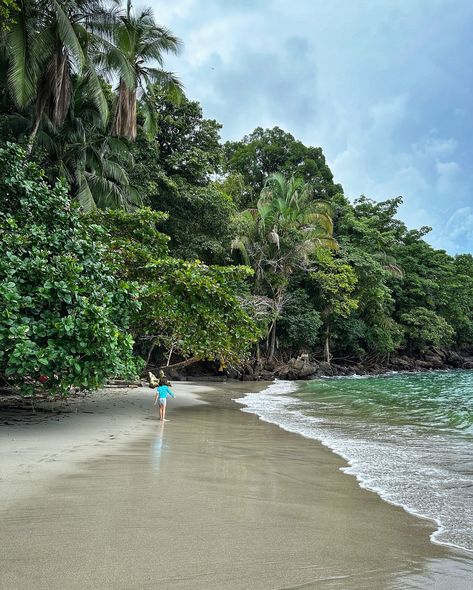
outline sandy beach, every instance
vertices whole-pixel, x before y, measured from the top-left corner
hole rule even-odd
[[[175,385],[176,400],[169,401],[168,422],[159,423],[151,389],[103,390],[72,406],[68,415],[42,416],[34,420],[8,420],[0,427],[0,588],[5,590],[132,589],[332,589],[415,589],[465,590],[473,579],[473,559],[470,554],[430,543],[433,525],[384,502],[375,494],[360,488],[354,478],[339,471],[346,463],[318,443],[282,430],[242,411],[232,398],[263,386],[246,383],[221,384],[179,383]]]

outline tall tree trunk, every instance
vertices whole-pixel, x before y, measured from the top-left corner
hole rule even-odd
[[[47,105],[48,98],[50,91],[48,84],[48,80],[44,76],[38,85],[35,107],[34,123],[28,139],[27,150],[27,155],[31,154],[34,145],[41,121]]]
[[[125,137],[133,141],[136,139],[137,130],[136,103],[136,89],[128,89],[123,80],[121,78],[119,86],[119,91],[113,124],[112,125],[112,135]]]
[[[49,87],[50,96],[49,105],[49,115],[52,123],[55,128],[59,128],[63,124],[69,110],[72,96],[72,86],[70,66],[67,54],[60,43],[57,48],[50,66],[47,73],[47,80]]]
[[[67,55],[62,44],[58,43],[54,54],[46,72],[38,84],[35,108],[35,115],[33,127],[28,140],[27,153],[31,154],[43,115],[46,111],[53,126],[57,129],[61,127],[69,111],[72,94],[72,85],[70,64]]]
[[[280,287],[276,292],[274,300],[274,318],[268,338],[269,338],[269,353],[268,360],[272,360],[275,354],[276,346],[277,322],[282,312],[283,308],[283,304],[286,292],[285,287]]]
[[[326,361],[329,365],[331,361],[330,344],[330,326],[328,322],[327,323],[325,338],[325,344],[324,349],[325,363]]]
[[[31,132],[30,133],[28,140],[26,151],[28,155],[30,155],[33,149],[34,144],[41,120],[43,111],[44,111],[44,106],[40,114],[35,116],[35,121]]]
[[[274,321],[271,329],[270,336],[269,353],[268,360],[272,361],[274,356],[276,345],[276,336],[277,324],[275,319]]]

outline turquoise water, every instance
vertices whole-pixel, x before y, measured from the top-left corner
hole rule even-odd
[[[344,471],[356,476],[361,485],[376,492],[387,501],[402,506],[408,511],[436,522],[438,527],[432,538],[434,542],[446,544],[473,551],[473,370],[414,374],[398,374],[385,376],[320,379],[301,382],[276,382],[263,393],[247,395],[241,402],[247,406],[244,410],[257,414],[264,420],[275,423],[288,430],[320,441],[346,459],[349,465]]]
[[[303,383],[296,397],[302,402],[306,402],[316,408],[318,415],[334,416],[341,415],[350,420],[368,421],[372,424],[387,424],[395,426],[407,426],[456,435],[473,435],[473,372],[468,371],[402,374],[365,378],[350,378],[315,380]]]

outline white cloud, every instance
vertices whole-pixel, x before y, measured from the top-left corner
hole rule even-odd
[[[437,179],[437,187],[439,192],[451,195],[455,188],[455,185],[461,172],[461,168],[457,162],[453,161],[444,162],[438,161],[436,164],[436,168],[438,176]]]
[[[235,58],[235,54],[242,44],[247,48],[250,44],[251,39],[250,30],[253,24],[253,19],[251,14],[242,14],[236,15],[232,14],[227,16],[215,18],[206,23],[202,26],[191,31],[186,38],[184,57],[190,67],[193,68],[200,66],[212,56],[218,55],[223,62],[228,62]]]
[[[457,210],[451,215],[446,224],[446,229],[453,238],[466,237],[469,241],[473,241],[473,207],[465,207]]]
[[[177,0],[171,3],[160,0],[147,0],[154,5],[157,19],[183,38],[186,49],[181,57],[168,60],[169,67],[179,74],[191,98],[201,101],[206,115],[223,122],[223,138],[238,139],[258,126],[279,125],[309,145],[322,146],[337,181],[342,183],[348,196],[355,197],[362,193],[379,200],[402,194],[405,199],[400,216],[411,226],[432,225],[434,229],[428,240],[456,249],[461,242],[471,250],[473,244],[467,231],[453,243],[444,232],[444,221],[469,204],[473,186],[467,164],[473,156],[470,94],[472,53],[469,40],[473,16],[473,3],[457,3],[453,0],[374,1],[370,0],[299,0],[296,6],[284,0]]]
[[[379,101],[370,108],[370,115],[372,123],[372,128],[376,130],[381,134],[385,136],[392,132],[406,115],[408,96],[407,92],[402,94]]]
[[[150,4],[154,5],[154,13],[157,21],[168,26],[168,24],[178,19],[186,18],[196,10],[198,10],[199,0],[175,0],[172,2],[150,2]]]
[[[428,136],[422,139],[420,142],[413,145],[413,149],[418,155],[422,155],[440,157],[446,157],[454,153],[458,146],[458,141],[453,138],[444,138],[438,137],[438,130],[431,130]]]

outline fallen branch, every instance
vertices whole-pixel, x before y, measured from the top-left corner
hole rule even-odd
[[[160,369],[169,369],[180,368],[188,366],[197,362],[202,359],[198,357],[192,357],[184,361],[170,365],[164,365],[157,367]]]

